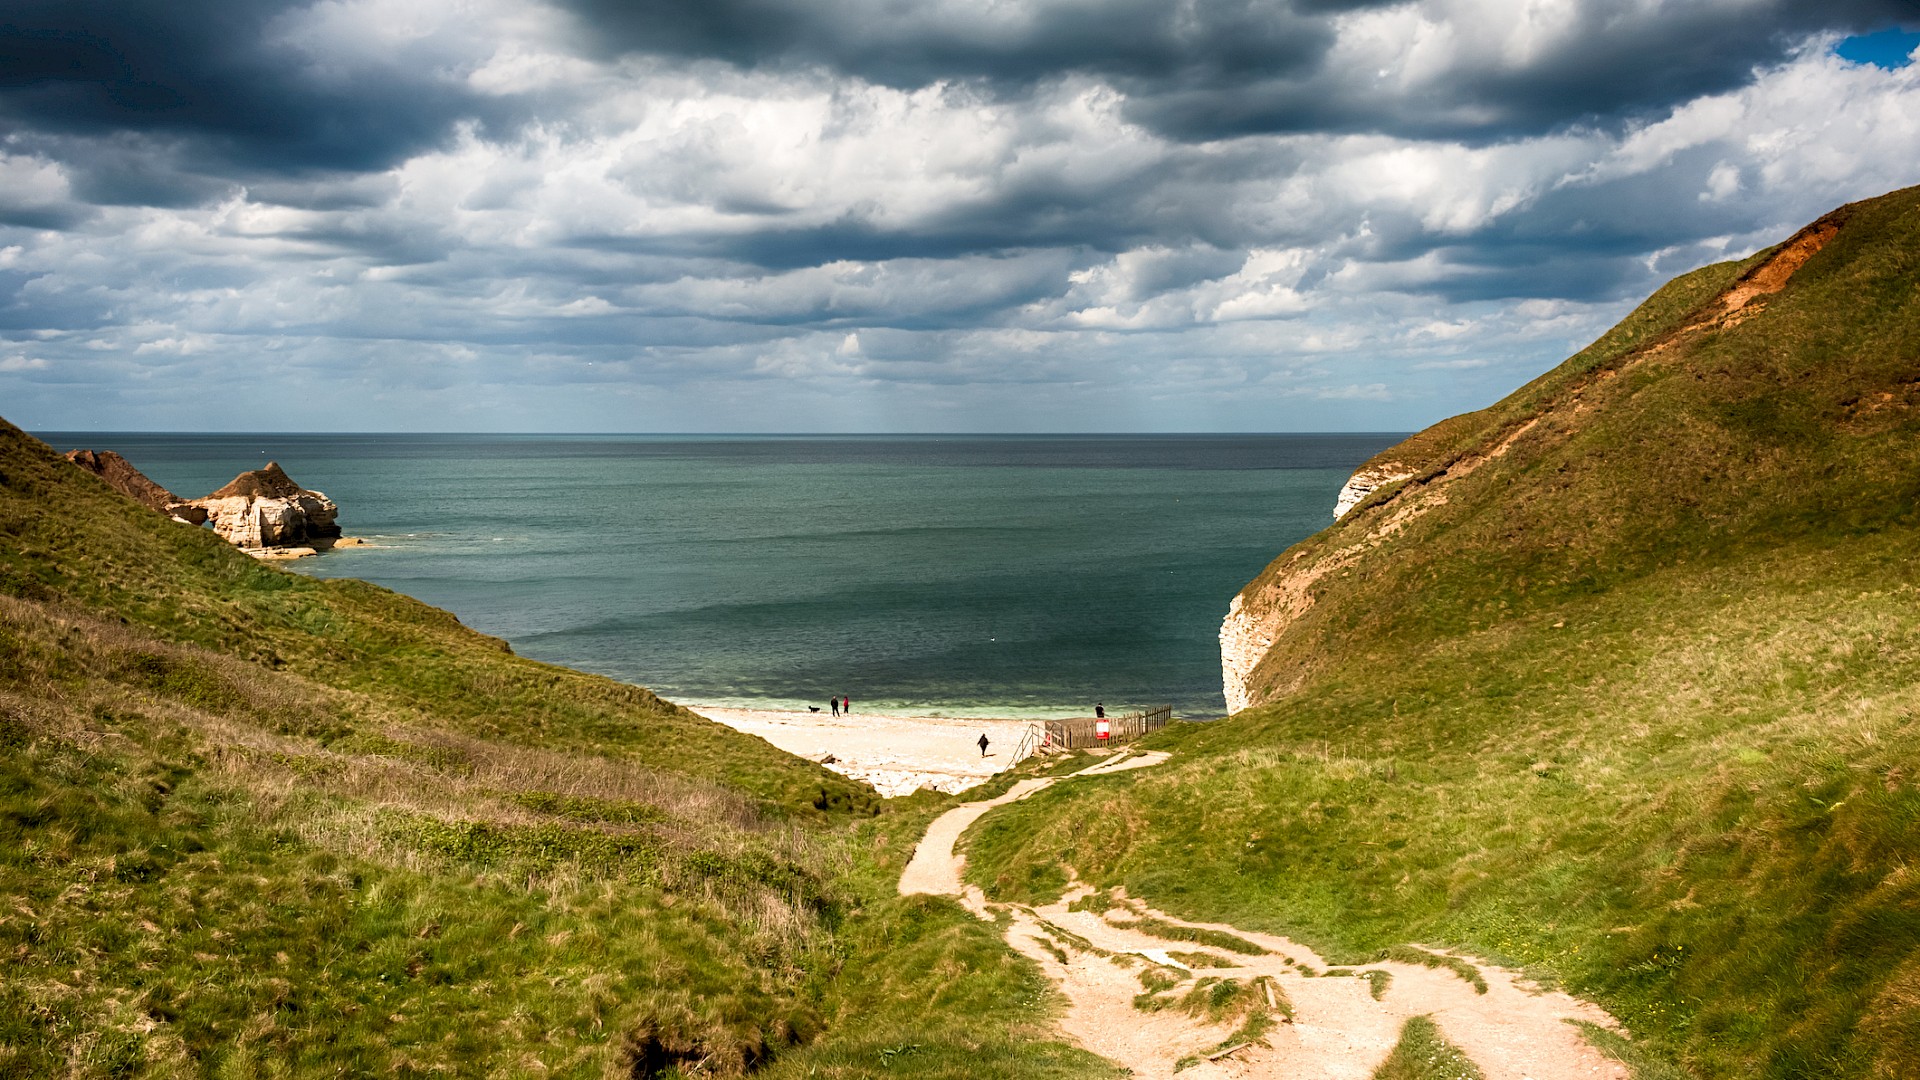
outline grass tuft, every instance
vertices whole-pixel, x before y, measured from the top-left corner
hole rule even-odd
[[[1484,1080],[1484,1073],[1463,1053],[1443,1037],[1430,1017],[1416,1016],[1408,1019],[1403,1026],[1400,1039],[1389,1057],[1373,1074],[1375,1080]]]
[[[1227,932],[1182,925],[1152,916],[1138,916],[1123,920],[1112,920],[1116,925],[1170,941],[1190,942],[1244,955],[1266,955],[1268,950],[1242,937]]]
[[[1472,986],[1478,994],[1488,993],[1488,986],[1478,966],[1458,957],[1436,953],[1410,945],[1395,945],[1382,950],[1375,956],[1374,960],[1391,960],[1449,971],[1455,974]]]

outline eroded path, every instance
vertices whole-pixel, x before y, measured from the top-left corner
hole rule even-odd
[[[953,896],[983,919],[1007,914],[1008,944],[1040,965],[1069,1001],[1061,1026],[1081,1045],[1147,1078],[1169,1077],[1178,1069],[1183,1080],[1229,1077],[1285,1077],[1295,1080],[1368,1080],[1393,1050],[1406,1019],[1424,1014],[1492,1080],[1628,1080],[1629,1070],[1588,1045],[1575,1021],[1615,1026],[1604,1010],[1563,993],[1538,991],[1514,972],[1433,950],[1403,950],[1409,960],[1427,955],[1428,962],[1385,961],[1354,968],[1333,968],[1310,949],[1282,937],[1173,918],[1117,891],[1100,895],[1078,886],[1055,904],[1035,907],[990,903],[978,888],[964,883],[955,844],[967,828],[994,806],[1022,799],[1062,779],[1077,781],[1161,763],[1168,754],[1119,755],[1068,777],[1023,780],[999,798],[963,805],[935,820],[902,875],[899,891]]]

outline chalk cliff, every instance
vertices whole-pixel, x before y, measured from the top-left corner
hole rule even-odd
[[[1354,474],[1343,487],[1336,502],[1333,515],[1338,520],[1381,487],[1411,478],[1413,472],[1398,462],[1386,462],[1379,465],[1364,468]]]
[[[193,504],[203,509],[216,532],[242,549],[269,549],[330,542],[339,538],[342,530],[336,523],[338,507],[321,492],[304,489],[294,482],[277,463],[270,462],[265,468],[240,474],[229,484]]]
[[[1669,551],[1697,542],[1703,516],[1728,534],[1756,513],[1755,486],[1811,500],[1836,486],[1785,473],[1815,458],[1778,456],[1788,409],[1825,408],[1802,427],[1865,438],[1903,417],[1917,385],[1896,333],[1861,353],[1840,353],[1836,344],[1809,345],[1862,318],[1861,297],[1888,299],[1887,326],[1904,328],[1907,255],[1880,237],[1897,234],[1920,194],[1918,188],[1835,210],[1779,245],[1743,261],[1707,267],[1672,281],[1595,344],[1488,409],[1444,421],[1371,459],[1342,487],[1332,526],[1286,551],[1231,601],[1219,634],[1225,700],[1232,713],[1282,697],[1338,655],[1351,662],[1355,640],[1375,641],[1381,663],[1397,648],[1425,648],[1448,628],[1496,622],[1556,588],[1657,560],[1663,534]],[[1810,285],[1800,270],[1830,247]]]

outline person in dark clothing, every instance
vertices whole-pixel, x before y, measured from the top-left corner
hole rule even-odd
[[[990,744],[988,736],[983,732],[978,741],[982,757],[987,756],[987,751]]]
[[[836,717],[840,715],[840,703],[838,697],[830,697],[829,702],[832,715]]]
[[[1103,704],[1097,703],[1096,706],[1096,718],[1105,718],[1105,713]]]

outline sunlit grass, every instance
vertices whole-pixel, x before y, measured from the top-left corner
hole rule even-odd
[[[1456,1047],[1447,1041],[1429,1017],[1416,1016],[1408,1019],[1403,1026],[1400,1039],[1390,1056],[1373,1075],[1375,1080],[1484,1080],[1484,1073]]]
[[[1920,880],[1907,870],[1920,854],[1920,570],[1920,290],[1920,191],[1873,201],[1779,293],[1751,305],[1744,322],[1699,332],[1633,364],[1623,345],[1660,341],[1741,268],[1713,267],[1675,283],[1594,348],[1490,410],[1444,424],[1392,452],[1444,469],[1449,455],[1505,437],[1549,403],[1555,411],[1499,457],[1446,484],[1442,501],[1314,588],[1314,603],[1278,637],[1261,675],[1282,694],[1273,704],[1214,725],[1178,725],[1148,742],[1176,753],[1168,766],[1044,792],[987,816],[968,836],[972,878],[997,897],[1050,900],[1071,874],[1187,917],[1291,934],[1347,965],[1420,941],[1513,966],[1602,1002],[1635,1032],[1635,1054],[1710,1078],[1891,1076],[1920,1056]],[[1310,559],[1359,541],[1381,512],[1363,508],[1295,551]],[[1374,500],[1411,499],[1415,481]]]
[[[0,1075],[30,1077],[382,1075],[536,1076],[873,1076],[908,1067],[926,1076],[1111,1076],[1105,1063],[1054,1039],[1052,999],[1039,972],[953,901],[895,896],[898,871],[926,823],[953,799],[929,794],[882,807],[868,789],[619,684],[522,660],[443,614],[367,585],[297,579],[124,502],[10,428],[0,427],[0,958]]]

